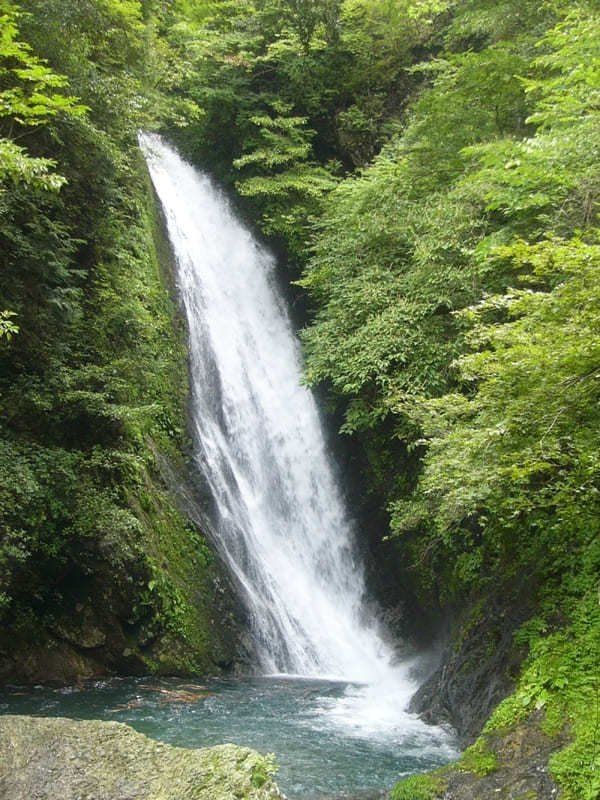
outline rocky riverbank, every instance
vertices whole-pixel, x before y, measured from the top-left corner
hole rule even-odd
[[[544,713],[536,711],[525,720],[502,731],[490,731],[478,739],[475,745],[467,749],[459,761],[428,774],[413,776],[399,783],[391,795],[391,800],[553,800],[561,795],[549,771],[549,762],[552,755],[566,745],[569,740],[568,730],[564,729],[555,734],[550,734],[544,730]]]

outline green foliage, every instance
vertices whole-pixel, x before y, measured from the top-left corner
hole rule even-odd
[[[559,531],[564,528],[573,542],[576,530],[586,531],[597,510],[595,453],[597,441],[595,418],[599,356],[594,330],[599,311],[596,286],[600,252],[597,245],[577,239],[566,242],[554,239],[533,246],[522,242],[497,250],[498,258],[510,257],[529,272],[522,279],[532,284],[549,281],[557,285],[550,292],[531,288],[489,298],[463,313],[479,320],[487,314],[508,316],[504,323],[478,321],[468,339],[484,349],[459,360],[461,379],[475,383],[478,390],[471,401],[448,406],[444,398],[428,403],[433,415],[425,423],[425,433],[432,436],[428,466],[423,482],[423,492],[433,501],[442,485],[444,497],[436,511],[440,527],[450,530],[492,501],[495,512],[493,525],[511,530],[530,515],[540,522],[544,510],[555,521],[539,533],[538,544],[545,547],[546,536],[556,541],[551,550],[560,551]],[[573,505],[584,507],[575,514]],[[471,476],[466,487],[463,475]],[[528,496],[534,486],[535,496]]]
[[[40,126],[50,118],[62,113],[77,115],[83,113],[85,109],[76,102],[76,98],[60,94],[53,90],[67,86],[67,77],[55,73],[40,59],[32,52],[32,48],[26,43],[17,40],[19,14],[16,6],[4,0],[0,6],[0,22],[2,34],[0,41],[0,80],[2,84],[2,90],[0,94],[0,118],[11,118],[13,125],[17,124],[23,128]]]
[[[319,213],[324,198],[336,183],[329,171],[309,160],[311,153],[310,139],[314,133],[305,129],[306,118],[286,116],[292,109],[289,105],[278,102],[272,105],[277,116],[251,116],[250,121],[257,129],[256,137],[248,142],[249,152],[234,160],[233,166],[245,176],[236,182],[236,187],[242,196],[254,198],[261,221],[261,227],[266,234],[285,240],[291,255],[298,259],[302,257],[305,244],[302,237],[308,219]]]
[[[210,596],[211,557],[205,542],[187,527],[155,484],[154,453],[161,451],[177,461],[185,444],[184,429],[186,383],[183,344],[173,324],[174,310],[159,264],[162,235],[136,140],[137,127],[194,112],[194,103],[172,101],[160,94],[162,85],[178,86],[174,62],[161,63],[158,27],[165,18],[158,4],[88,0],[79,4],[27,0],[21,13],[10,3],[1,5],[0,74],[0,129],[1,139],[0,246],[0,334],[0,407],[3,423],[0,433],[0,585],[1,651],[61,640],[74,625],[76,606],[97,617],[101,626],[123,634],[139,657],[160,667],[150,654],[161,655],[161,641],[169,642],[171,668],[208,669],[210,613],[197,599]],[[157,542],[151,520],[158,495],[167,513],[155,524],[163,537]],[[137,497],[151,497],[149,513],[143,511]],[[87,106],[80,105],[69,92],[75,92]]]
[[[51,159],[35,158],[28,155],[25,149],[6,139],[0,139],[0,184],[6,184],[7,179],[22,181],[32,186],[47,190],[56,191],[65,183],[65,178],[51,171],[57,163]],[[0,188],[0,192],[7,190]]]
[[[279,767],[274,754],[268,753],[258,762],[252,767],[251,783],[253,787],[259,789],[277,772]]]
[[[600,20],[594,4],[548,4],[525,10],[520,3],[462,3],[442,35],[445,48],[410,70],[429,83],[408,107],[404,125],[367,169],[341,182],[326,199],[324,215],[314,224],[313,254],[299,283],[310,291],[314,305],[313,322],[303,333],[307,357],[306,381],[326,384],[345,415],[342,431],[361,436],[373,485],[390,510],[392,531],[424,605],[460,606],[496,587],[520,587],[532,605],[545,609],[524,640],[531,653],[515,695],[499,707],[493,725],[510,724],[544,708],[547,729],[556,731],[568,719],[574,743],[552,759],[552,769],[566,797],[597,797],[597,593],[600,478],[598,455],[599,303],[598,195]],[[467,752],[466,767],[484,773],[494,766],[480,750]],[[365,124],[357,110],[351,111],[357,125]]]
[[[589,547],[588,558],[581,571],[565,575],[563,591],[559,595],[547,587],[543,593],[542,607],[549,620],[558,612],[568,614],[571,624],[560,630],[554,630],[552,623],[540,618],[525,625],[518,634],[519,640],[528,643],[529,654],[514,694],[501,703],[487,724],[486,731],[502,730],[530,715],[534,709],[544,709],[544,730],[550,735],[566,730],[572,740],[568,746],[553,755],[550,762],[550,770],[567,800],[593,800],[599,792],[598,769],[600,761],[600,721],[599,684],[597,667],[600,656],[600,640],[598,633],[600,618],[597,590],[597,576],[599,552],[597,537]]]
[[[131,609],[134,615],[144,618],[143,609],[149,609],[155,614],[148,624],[155,624],[173,633],[184,633],[184,629],[186,617],[186,603],[182,594],[160,567],[155,564],[151,564],[151,577],[147,584],[147,588],[140,593],[138,601]]]
[[[422,73],[435,73],[434,86],[416,102],[404,136],[384,149],[374,165],[358,177],[344,182],[332,195],[316,231],[314,254],[300,284],[311,290],[319,305],[315,321],[305,333],[308,382],[330,381],[337,393],[361,398],[361,428],[369,424],[366,407],[371,407],[372,428],[406,395],[409,406],[412,397],[438,395],[451,388],[454,377],[453,361],[461,350],[463,323],[448,313],[478,298],[483,286],[502,282],[497,272],[492,283],[470,256],[489,223],[481,216],[472,192],[450,182],[463,174],[467,163],[463,147],[485,137],[502,135],[505,130],[522,130],[526,95],[513,73],[525,64],[514,48],[504,47],[460,55],[419,68]],[[345,431],[356,429],[356,400],[349,403]]]
[[[12,336],[18,333],[19,328],[11,318],[16,316],[15,312],[7,311],[0,311],[0,338],[4,337],[9,342]]]
[[[260,220],[262,229],[285,247],[297,267],[306,259],[307,223],[320,212],[342,166],[367,163],[387,139],[410,88],[422,78],[408,74],[404,68],[415,61],[413,48],[426,40],[446,2],[371,3],[364,0],[305,2],[294,0],[264,0],[255,3],[235,2],[197,7],[190,20],[188,4],[185,19],[171,26],[170,42],[186,65],[183,92],[203,109],[203,115],[176,138],[193,160],[208,164],[221,178],[236,185],[253,217]]]
[[[435,774],[414,775],[403,779],[392,789],[391,796],[391,800],[434,800],[442,795],[445,789],[444,782],[440,779],[435,777]]]
[[[495,755],[488,745],[483,735],[475,743],[465,750],[457,764],[458,769],[473,773],[479,777],[483,777],[492,773],[497,769],[497,760]]]
[[[594,415],[597,356],[594,331],[598,310],[595,300],[598,251],[594,232],[565,239],[552,235],[536,244],[519,241],[503,247],[493,247],[493,236],[473,250],[493,274],[515,275],[525,287],[494,295],[458,315],[473,328],[465,342],[477,351],[456,361],[464,393],[448,395],[407,406],[401,398],[397,411],[408,414],[423,430],[430,449],[419,495],[393,505],[393,523],[397,530],[409,530],[416,520],[431,520],[427,547],[449,547],[461,555],[456,568],[464,563],[466,548],[476,569],[478,559],[510,572],[536,560],[542,572],[549,558],[556,567],[563,557],[567,536],[572,550],[580,546],[597,513],[595,456],[596,438]],[[461,180],[461,191],[486,190],[487,211],[498,215],[507,232],[526,229],[537,235],[542,223],[547,229],[552,219],[557,231],[594,220],[588,204],[583,219],[578,203],[583,172],[570,160],[574,143],[581,158],[585,158],[582,140],[591,143],[586,112],[550,130],[547,116],[542,130],[526,145],[486,144],[483,167]],[[592,22],[569,17],[571,43],[582,25],[585,31]],[[560,96],[553,90],[553,108],[569,103],[568,96]],[[526,528],[536,534],[524,543],[521,533]],[[517,148],[521,159],[507,161]],[[473,581],[472,568],[463,578]],[[543,42],[555,41],[553,32]],[[551,105],[544,99],[545,114]]]
[[[7,189],[7,182],[23,182],[37,188],[57,191],[65,181],[63,177],[52,172],[55,163],[53,159],[33,156],[22,146],[17,144],[15,140],[37,128],[47,125],[53,118],[63,115],[73,117],[82,115],[86,109],[76,101],[75,97],[62,94],[59,90],[67,86],[66,77],[53,72],[44,61],[35,55],[28,44],[18,39],[20,15],[16,6],[5,0],[0,4],[0,198]]]
[[[301,283],[311,290],[318,304],[315,321],[305,333],[308,382],[328,381],[338,395],[349,397],[344,431],[375,430],[393,414],[396,436],[408,448],[429,446],[426,472],[418,493],[393,500],[393,526],[397,530],[429,529],[416,548],[431,554],[450,545],[455,550],[457,576],[468,585],[481,570],[482,558],[513,560],[518,527],[523,521],[514,490],[517,481],[530,486],[557,456],[549,453],[546,429],[562,438],[596,400],[583,398],[591,382],[581,377],[592,369],[596,358],[592,332],[596,310],[593,298],[595,247],[588,239],[549,239],[539,244],[507,244],[515,233],[563,232],[593,221],[594,207],[588,184],[594,184],[591,108],[552,128],[548,110],[568,103],[568,94],[577,81],[567,58],[563,69],[570,76],[563,96],[556,78],[525,81],[526,95],[516,74],[564,63],[554,56],[535,57],[528,67],[515,44],[500,43],[473,53],[453,55],[420,69],[435,73],[434,85],[413,106],[411,122],[397,144],[386,148],[373,167],[337,188],[317,229],[314,256]],[[593,47],[594,18],[573,14],[541,40],[540,47],[565,47],[578,39],[589,58]],[[502,547],[481,548],[481,523],[489,518],[483,508],[491,496],[509,498],[502,522],[514,531]],[[542,122],[534,112],[544,107],[543,127],[533,137],[524,123],[527,96],[537,100],[528,124]],[[581,374],[574,364],[583,357],[572,337],[580,324],[590,360],[584,358]],[[532,439],[528,450],[517,434],[511,449],[507,433],[519,426]],[[565,334],[565,350],[559,362],[552,344],[559,329]],[[494,405],[496,416],[488,422],[477,410],[479,401]],[[500,386],[522,405],[507,414],[507,399]],[[577,445],[570,464],[588,463]],[[540,419],[522,422],[535,406],[540,408]],[[482,348],[482,352],[459,359],[467,347]],[[466,103],[466,98],[477,96],[476,117]],[[584,210],[579,203],[584,182],[588,192]],[[577,408],[575,421],[559,403]],[[545,452],[533,456],[535,436]],[[485,291],[500,293],[476,305]],[[480,469],[468,458],[478,449]],[[543,492],[532,505],[540,515]],[[556,475],[565,467],[565,456],[556,464]],[[503,469],[507,471],[501,487],[495,481]],[[544,259],[564,266],[539,266]],[[443,457],[451,441],[453,458]],[[519,279],[526,289],[510,290]],[[476,318],[483,321],[466,337]]]

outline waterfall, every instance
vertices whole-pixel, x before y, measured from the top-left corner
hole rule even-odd
[[[219,548],[236,581],[250,617],[263,672],[337,678],[369,684],[394,684],[404,706],[414,687],[405,669],[393,665],[393,653],[383,640],[365,605],[365,576],[353,546],[353,530],[328,452],[315,400],[301,381],[301,353],[276,281],[274,260],[235,216],[227,200],[207,176],[190,167],[159,136],[143,134],[140,140],[155,188],[162,203],[177,264],[177,286],[188,320],[191,369],[191,394],[195,460],[209,484],[215,503]]]

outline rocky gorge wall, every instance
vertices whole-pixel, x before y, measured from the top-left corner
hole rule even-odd
[[[159,208],[139,152],[134,159],[136,178],[130,190],[137,207],[137,221],[128,225],[135,239],[136,257],[130,260],[128,274],[120,274],[118,307],[113,311],[107,299],[87,312],[86,331],[94,331],[95,347],[114,313],[136,331],[136,337],[120,345],[118,354],[92,353],[99,366],[86,364],[90,351],[75,365],[79,374],[94,371],[94,392],[55,392],[46,418],[65,416],[69,437],[58,428],[51,456],[53,468],[38,471],[37,462],[48,441],[50,426],[45,419],[27,431],[31,415],[24,399],[18,430],[0,430],[0,446],[11,448],[12,474],[22,482],[6,486],[0,512],[23,501],[5,499],[22,497],[32,483],[38,495],[33,502],[40,504],[40,516],[32,525],[22,514],[20,521],[26,556],[12,557],[10,527],[4,542],[7,583],[0,640],[0,681],[4,683],[69,682],[111,674],[220,674],[248,656],[241,651],[243,616],[229,580],[209,546],[201,480],[189,478],[189,440],[186,433],[187,357],[185,325],[177,309],[171,266],[171,254]],[[52,347],[59,348],[71,331],[58,329]],[[44,433],[36,432],[39,425],[47,425]]]

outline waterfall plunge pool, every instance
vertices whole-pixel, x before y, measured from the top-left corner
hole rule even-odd
[[[196,748],[229,742],[252,747],[263,753],[274,753],[280,767],[275,779],[290,800],[314,800],[373,797],[406,775],[430,769],[447,762],[457,755],[451,737],[440,728],[426,726],[411,715],[403,714],[394,722],[384,708],[369,702],[368,687],[336,681],[285,677],[266,677],[208,680],[160,679],[148,678],[115,678],[58,688],[39,686],[34,689],[6,688],[0,692],[0,713],[69,717],[75,719],[97,719],[124,722],[148,736],[177,746]]]

